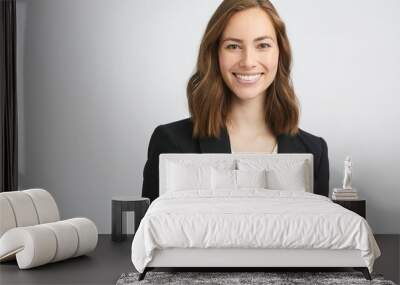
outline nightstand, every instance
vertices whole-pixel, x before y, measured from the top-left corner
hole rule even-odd
[[[117,197],[112,197],[112,241],[123,241],[128,237],[122,233],[123,224],[122,226],[122,218],[123,212],[130,211],[134,211],[135,215],[135,232],[138,228],[141,220],[144,216],[150,204],[150,199],[148,198],[132,196],[121,196]]]
[[[366,218],[366,200],[332,200],[333,202],[338,204],[347,209],[352,211],[356,213],[364,218]]]

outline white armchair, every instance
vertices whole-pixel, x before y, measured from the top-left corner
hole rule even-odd
[[[16,259],[20,269],[27,269],[45,264],[83,255],[95,249],[98,238],[98,232],[94,223],[90,220],[86,218],[76,218],[60,221],[59,211],[56,203],[50,193],[42,189],[28,189],[30,190],[6,192],[0,193],[0,262]]]

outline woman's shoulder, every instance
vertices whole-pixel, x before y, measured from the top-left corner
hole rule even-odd
[[[320,142],[321,139],[324,139],[321,136],[314,134],[311,133],[300,128],[299,127],[299,131],[298,136],[311,142]]]
[[[156,129],[158,132],[162,133],[167,136],[177,138],[184,138],[191,137],[192,135],[192,131],[193,127],[192,123],[191,118],[185,118],[187,119],[183,119],[176,121],[175,121],[157,126]]]
[[[315,154],[319,154],[327,151],[327,145],[325,140],[321,137],[317,135],[313,134],[310,133],[304,130],[299,128],[299,132],[295,135],[293,136],[287,135],[289,141],[292,141],[293,144],[298,145],[299,143],[307,150]]]
[[[327,144],[325,140],[320,136],[311,133],[299,128],[299,132],[297,135],[300,140],[305,144],[306,144],[308,148],[320,152],[326,151],[327,148]]]
[[[192,131],[193,127],[192,123],[191,118],[186,118],[179,120],[164,124],[158,125],[155,129],[153,133],[152,138],[156,141],[161,141],[164,146],[163,148],[178,150],[185,152],[189,151],[195,151],[196,144],[196,140],[192,138]]]
[[[187,118],[160,125],[157,127],[166,131],[175,132],[186,132],[190,131],[191,134],[192,130],[192,126],[193,126],[191,118],[189,118],[191,117]]]

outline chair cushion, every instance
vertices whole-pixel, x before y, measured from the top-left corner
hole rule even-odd
[[[47,191],[43,189],[29,189],[21,192],[28,194],[34,203],[37,214],[39,220],[39,224],[54,222],[60,220],[59,210],[55,201],[51,194]]]
[[[57,247],[56,254],[50,262],[54,262],[66,259],[70,257],[74,256],[78,249],[79,242],[79,238],[78,233],[75,229],[73,225],[72,225],[66,221],[58,221],[58,222],[43,224],[44,227],[48,227],[52,232],[53,236],[54,234],[57,242],[60,246]]]
[[[9,201],[5,196],[1,195],[0,196],[0,215],[1,219],[0,226],[0,237],[8,230],[17,226],[13,210]]]
[[[0,261],[8,260],[16,256],[17,262],[20,269],[26,269],[42,265],[47,263],[54,262],[85,254],[95,249],[98,239],[98,233],[95,224],[90,220],[86,218],[76,218],[72,219],[50,223],[24,227],[19,227],[8,230],[0,239]]]
[[[51,194],[47,191],[43,189],[29,189],[22,191],[13,191],[0,193],[0,211],[1,215],[0,232],[0,237],[7,231],[12,228],[17,227],[33,226],[34,225],[58,221],[60,219],[59,212],[57,205]]]
[[[10,192],[4,192],[0,194],[7,199],[11,206],[17,227],[22,227],[35,225],[39,223],[38,217],[32,200],[29,195],[28,195],[22,191],[14,191]]]

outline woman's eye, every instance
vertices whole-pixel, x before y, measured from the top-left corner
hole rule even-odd
[[[239,48],[239,45],[235,44],[230,44],[225,47],[228,49],[234,49],[232,50]]]
[[[262,48],[269,48],[272,46],[270,44],[266,43],[261,43],[259,46]]]

